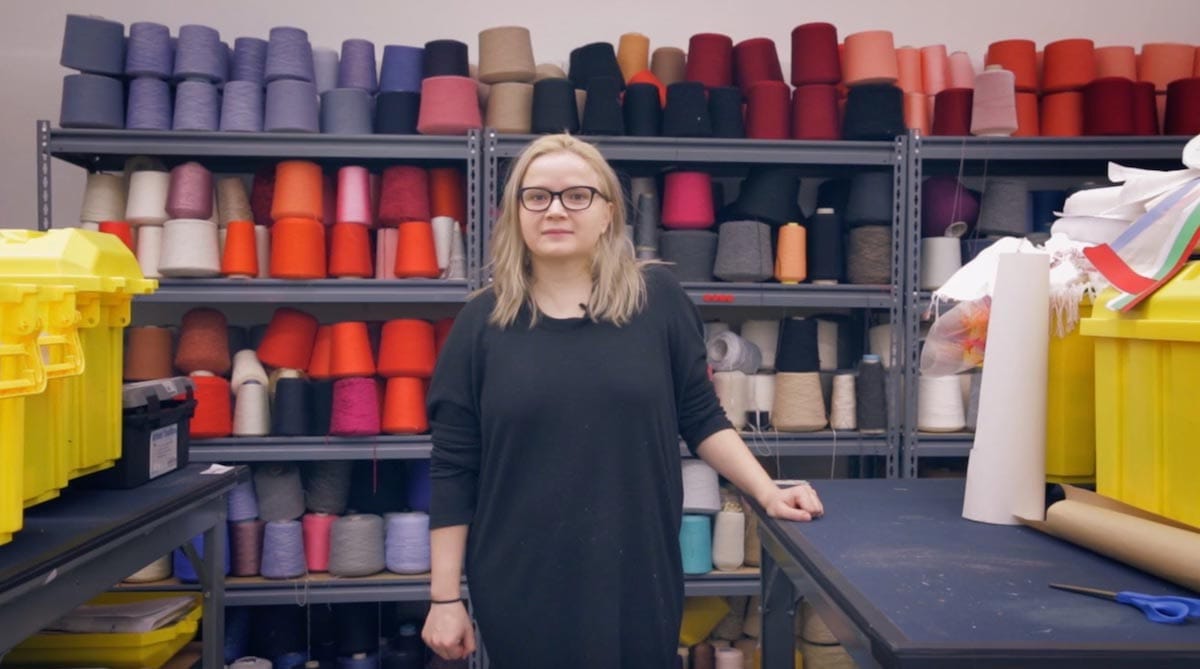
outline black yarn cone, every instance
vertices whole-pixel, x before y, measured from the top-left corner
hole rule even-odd
[[[835,212],[819,209],[807,223],[807,256],[809,281],[827,281],[842,282],[844,275],[844,247],[843,242],[844,232],[839,215]]]
[[[800,222],[801,214],[797,201],[799,190],[799,175],[792,168],[770,167],[755,170],[743,181],[740,193],[735,209],[742,218],[764,221],[780,225],[790,222]]]
[[[713,270],[717,252],[718,236],[715,232],[704,230],[668,230],[659,235],[660,257],[665,261],[672,263],[671,267],[680,282],[713,282]]]
[[[890,224],[894,216],[893,208],[894,180],[891,172],[860,172],[851,179],[849,195],[843,217],[850,226],[868,224]]]
[[[794,373],[815,372],[819,370],[818,340],[818,325],[816,319],[795,317],[784,319],[781,324],[776,355],[776,368],[778,372],[790,372]]]
[[[696,82],[677,82],[668,86],[666,107],[663,114],[663,136],[674,137],[713,137],[713,127],[708,111],[708,105],[703,84]]]
[[[428,41],[424,46],[424,54],[422,64],[422,78],[437,76],[469,76],[468,46],[464,43],[456,40],[446,39]]]
[[[411,91],[391,91],[379,93],[376,100],[375,134],[416,134],[420,103],[420,93]]]
[[[818,187],[817,208],[832,208],[839,216],[845,211],[849,197],[850,181],[846,179],[831,179],[824,182]]]
[[[276,436],[305,436],[309,434],[309,416],[311,412],[310,397],[307,380],[296,378],[281,378],[276,382],[274,402],[271,413],[272,423],[271,435]]]
[[[575,88],[586,89],[591,80],[598,77],[610,77],[616,79],[619,83],[619,88],[624,89],[624,78],[618,63],[613,45],[606,42],[594,42],[574,49],[570,54],[568,75]]]
[[[629,85],[625,91],[623,103],[624,124],[626,134],[630,136],[639,136],[652,137],[661,135],[662,119],[662,110],[658,87],[652,84],[638,83]]]
[[[586,99],[581,127],[581,134],[592,135],[625,135],[625,130],[620,98],[621,92],[620,80],[612,77],[594,77],[588,82]]]
[[[708,106],[712,123],[713,137],[722,138],[745,138],[744,120],[742,111],[743,97],[741,90],[736,87],[719,87],[710,89],[708,93]]]
[[[843,138],[849,140],[891,140],[896,136],[906,133],[903,115],[903,92],[896,86],[889,84],[867,84],[851,87],[847,99],[843,124]]]
[[[531,123],[531,131],[536,134],[549,134],[565,132],[574,133],[579,130],[579,120],[574,87],[569,79],[559,78],[548,78],[534,83]]]
[[[334,382],[330,380],[315,380],[310,382],[309,390],[310,398],[309,434],[313,436],[326,436],[330,432],[333,401],[333,390]]]

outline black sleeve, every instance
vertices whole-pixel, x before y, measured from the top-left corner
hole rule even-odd
[[[719,431],[732,427],[723,410],[708,372],[707,355],[702,321],[698,310],[671,272],[663,267],[647,268],[646,276],[649,299],[649,308],[657,310],[665,320],[668,332],[679,432],[692,454],[706,438]]]
[[[456,319],[439,355],[429,387],[427,406],[432,438],[430,528],[470,524],[476,508],[481,442],[479,407],[482,334],[486,328],[491,301],[480,296],[464,307]]]

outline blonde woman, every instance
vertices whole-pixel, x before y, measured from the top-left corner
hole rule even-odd
[[[427,644],[444,659],[463,658],[477,648],[471,621],[458,591],[465,566],[474,614],[496,669],[671,667],[676,651],[684,597],[680,542],[682,487],[678,439],[776,517],[806,521],[823,514],[821,503],[812,487],[777,489],[726,419],[708,375],[699,313],[667,268],[639,264],[628,239],[620,186],[615,173],[593,146],[565,134],[535,139],[513,164],[493,238],[493,284],[464,306],[440,355],[427,398],[432,429],[431,608],[422,634]]]

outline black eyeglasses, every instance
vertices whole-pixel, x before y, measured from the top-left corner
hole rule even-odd
[[[608,202],[607,197],[600,193],[598,189],[588,186],[575,186],[557,192],[538,187],[531,187],[521,188],[518,192],[518,198],[522,206],[527,210],[533,212],[543,212],[549,209],[553,201],[557,196],[564,209],[571,211],[580,211],[588,209],[597,195]]]

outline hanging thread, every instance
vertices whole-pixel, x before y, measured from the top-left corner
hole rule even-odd
[[[385,569],[384,531],[383,520],[380,516],[371,514],[355,514],[338,518],[333,525],[330,537],[329,573],[335,576],[351,577],[372,575]]]
[[[431,565],[429,531],[429,515],[422,512],[388,514],[387,519],[385,558],[388,571],[401,574],[417,574],[429,572]]]

